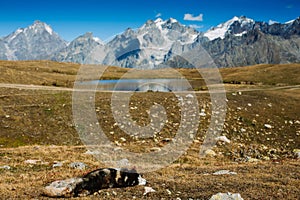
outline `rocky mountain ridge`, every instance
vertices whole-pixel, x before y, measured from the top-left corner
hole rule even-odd
[[[135,30],[129,28],[123,33],[116,36],[106,44],[98,38],[94,37],[92,33],[87,33],[68,43],[52,30],[50,26],[42,22],[37,21],[32,25],[26,28],[17,30],[11,34],[0,39],[0,59],[5,60],[35,60],[46,59],[64,62],[72,62],[86,64],[104,64],[135,68],[156,68],[169,66],[174,67],[195,67],[180,59],[180,55],[200,46],[204,48],[214,61],[218,67],[228,67],[241,66],[266,63],[285,63],[300,62],[300,17],[284,24],[259,22],[241,15],[241,17],[235,17],[217,26],[210,29],[204,33],[200,33],[191,27],[183,25],[175,19],[163,20],[159,18],[155,20],[149,20],[142,26]]]
[[[54,32],[50,26],[40,21],[35,21],[33,24],[26,28],[19,28],[14,32],[3,38],[0,38],[0,60],[36,60],[45,59],[49,58],[49,56],[67,46],[67,42],[61,38],[58,34]]]

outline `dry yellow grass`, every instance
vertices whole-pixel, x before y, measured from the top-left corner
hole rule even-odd
[[[208,199],[214,194],[220,192],[232,192],[240,193],[244,199],[298,199],[300,182],[298,170],[300,166],[299,161],[285,160],[278,162],[266,162],[242,164],[237,164],[232,162],[224,161],[220,158],[212,158],[198,159],[196,151],[192,151],[188,163],[175,163],[163,169],[154,172],[143,174],[143,177],[147,179],[148,185],[156,190],[156,193],[151,193],[146,196],[143,195],[144,189],[143,185],[130,188],[114,189],[105,189],[97,194],[88,197],[74,198],[75,199],[131,199],[134,197],[138,199],[175,199],[179,197],[182,199],[194,198],[195,199]],[[26,146],[17,148],[4,148],[0,149],[1,158],[0,165],[7,164],[11,166],[11,170],[6,170],[0,169],[1,180],[0,183],[0,191],[1,199],[49,199],[42,196],[42,192],[43,186],[52,181],[72,177],[81,176],[91,170],[104,166],[96,160],[90,155],[84,154],[85,148],[81,146],[72,147],[62,146]],[[78,170],[70,168],[69,164],[75,161],[79,161],[84,162],[90,166],[85,170]],[[237,173],[236,175],[213,176],[212,173],[224,169],[230,170]],[[52,168],[54,161],[64,161],[63,167]],[[36,159],[42,161],[36,164],[30,164],[24,163],[28,159]]]
[[[73,87],[74,80],[76,79],[77,71],[82,65],[70,63],[61,63],[49,61],[0,61],[0,83],[29,84],[68,87]],[[233,68],[223,68],[219,69],[221,75],[225,83],[235,83],[239,85],[243,83],[259,85],[276,85],[280,86],[285,85],[300,85],[300,64],[279,64],[275,65],[267,64]],[[107,68],[101,79],[119,79],[126,73],[130,71],[129,77],[134,78],[173,78],[178,76],[174,74],[174,70],[167,69],[149,70],[133,70],[125,68],[99,66],[97,67]],[[201,87],[205,87],[204,81],[196,69],[174,69],[177,71],[186,79],[190,80],[192,86],[196,89],[200,89]]]
[[[225,68],[219,69],[222,75],[223,79],[226,83],[234,82],[245,83],[251,84],[249,83],[258,84],[279,86],[282,85],[300,85],[300,64],[263,64],[257,65],[244,67],[230,68]]]
[[[228,108],[225,125],[222,135],[226,135],[231,141],[230,145],[220,143],[213,149],[219,154],[214,158],[199,159],[198,154],[210,117],[210,99],[209,94],[197,93],[201,108],[206,105],[207,116],[201,119],[201,123],[197,136],[198,141],[193,144],[187,153],[166,168],[157,171],[144,174],[149,186],[153,187],[157,192],[143,196],[144,188],[140,186],[129,188],[103,190],[98,194],[79,199],[130,199],[134,196],[138,199],[174,199],[178,197],[182,199],[208,199],[214,194],[220,192],[239,192],[244,199],[297,199],[300,194],[299,160],[293,159],[292,149],[300,149],[300,126],[297,122],[300,112],[299,101],[300,93],[298,87],[287,89],[273,89],[280,85],[299,85],[299,63],[288,65],[264,65],[241,68],[220,69],[224,81],[228,83],[227,90]],[[0,169],[0,199],[48,199],[40,195],[43,186],[52,181],[82,175],[95,168],[105,166],[92,156],[84,154],[86,150],[82,144],[73,123],[72,112],[72,92],[46,89],[35,90],[12,88],[0,88],[0,166],[7,165],[11,166],[10,170]],[[163,104],[167,109],[169,123],[163,129],[157,143],[151,137],[141,144],[125,134],[121,129],[113,127],[115,122],[112,116],[110,106],[111,92],[100,92],[96,94],[95,105],[99,123],[112,140],[120,142],[122,148],[126,148],[136,152],[148,152],[151,147],[163,147],[163,138],[174,136],[179,118],[178,103],[172,94],[152,92],[134,94],[131,100],[131,106],[138,108],[130,112],[139,125],[146,125],[149,121],[147,113],[151,105],[158,103]],[[26,61],[22,62],[0,61],[0,83],[52,85],[72,88],[79,65],[68,63],[58,63],[46,61]],[[177,70],[190,80],[195,88],[205,86],[201,77],[195,69],[179,69]],[[119,78],[130,69],[109,67],[104,74],[105,79]],[[75,161],[85,162],[91,167],[83,171],[71,169],[68,164]],[[221,169],[227,169],[238,173],[234,176],[218,176],[206,175]],[[171,77],[172,73],[167,70],[157,70],[146,77]],[[258,163],[244,163],[245,155],[260,159]],[[62,168],[52,168],[53,161],[66,161]],[[35,165],[25,164],[26,159],[35,159],[43,161]],[[268,88],[268,90],[247,91],[237,92],[244,88],[257,89]],[[269,130],[264,127],[265,123],[273,125],[273,129]],[[120,137],[126,137],[126,142],[121,142]],[[139,70],[135,76],[145,73]],[[266,156],[271,160],[264,161]],[[113,129],[114,135],[109,134]],[[244,82],[248,84],[238,84]]]

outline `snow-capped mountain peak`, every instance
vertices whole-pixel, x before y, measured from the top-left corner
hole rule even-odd
[[[168,22],[173,23],[177,23],[178,21],[177,20],[173,18],[169,18],[168,21]]]
[[[235,17],[211,29],[204,33],[200,33],[191,27],[182,24],[177,20],[172,18],[164,20],[160,18],[153,20],[148,20],[144,25],[137,29],[131,29],[129,28],[106,43],[103,43],[99,38],[95,37],[89,32],[79,37],[67,44],[49,25],[40,21],[36,21],[31,25],[26,28],[20,28],[9,35],[0,39],[0,59],[5,60],[17,60],[50,59],[58,61],[63,61],[81,63],[114,65],[125,67],[150,68],[163,67],[164,63],[174,64],[174,66],[185,66],[184,62],[176,56],[193,49],[196,45],[201,45],[212,55],[218,66],[239,66],[258,63],[299,62],[300,58],[298,52],[297,45],[290,45],[295,41],[296,44],[300,36],[300,17],[284,24],[280,23],[271,23],[256,21],[242,16],[240,17]],[[260,58],[251,59],[258,53],[264,56]],[[267,47],[271,51],[264,51]],[[288,48],[292,50],[287,53]]]
[[[279,22],[273,20],[269,20],[268,23],[268,25],[279,24]]]
[[[107,44],[111,50],[112,54],[108,55],[105,59],[107,61],[112,59],[110,58],[116,58],[113,64],[122,66],[127,67],[137,66],[143,68],[153,68],[164,62],[167,57],[171,57],[169,53],[170,49],[176,44],[179,45],[183,45],[192,44],[196,39],[199,33],[194,29],[187,26],[183,25],[176,20],[172,18],[164,20],[160,18],[154,20],[150,20],[146,21],[146,23],[136,30],[128,29],[123,33],[117,36],[111,41]],[[110,64],[110,62],[105,62]]]
[[[98,43],[103,45],[104,43],[101,39],[97,37],[92,37],[94,38],[92,39]]]
[[[158,19],[154,20],[154,23],[157,24],[172,23],[177,23],[178,21],[176,19],[172,18],[166,19],[168,20],[164,20],[161,18],[156,18]]]
[[[219,38],[224,39],[226,35],[227,34],[231,33],[237,35],[235,36],[239,36],[242,34],[246,33],[249,27],[250,27],[256,22],[252,19],[248,18],[244,16],[238,17],[236,16],[231,19],[223,23],[222,23],[215,27],[213,27],[206,32],[204,34],[205,37],[209,38],[209,40],[213,40]],[[238,25],[235,27],[233,27],[233,25]],[[238,28],[240,30],[237,30],[237,26]]]
[[[100,38],[93,36],[93,33],[91,32],[86,32],[86,33],[78,37],[69,44],[73,43],[72,42],[77,44],[90,43],[96,43],[102,45],[104,45],[104,43]]]
[[[3,59],[24,60],[44,59],[66,46],[66,42],[62,39],[54,32],[50,26],[43,22],[39,21],[35,21],[33,24],[25,28],[20,28],[15,31],[4,38],[4,44],[6,51],[7,51],[3,57]]]
[[[50,35],[54,35],[52,34],[54,33],[51,27],[47,24],[38,20],[36,20],[32,25],[27,28],[30,30],[34,30],[36,32],[46,30]]]
[[[158,18],[153,22],[156,23],[160,23],[164,21],[160,18]]]

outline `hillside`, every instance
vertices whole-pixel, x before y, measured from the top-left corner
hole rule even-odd
[[[0,61],[0,73],[1,71],[0,82],[3,83],[28,84],[65,87],[73,87],[73,85],[77,72],[81,65],[70,63],[62,63],[50,61]],[[283,86],[286,85],[300,85],[300,77],[297,75],[300,74],[300,64],[264,64],[262,65],[257,65],[244,67],[226,68],[220,68],[219,71],[225,84],[232,84],[261,85]],[[148,73],[143,70],[135,70],[138,72],[134,78],[168,78],[172,77],[172,73],[167,69],[160,69],[158,70],[150,70]],[[119,79],[130,69],[117,67],[108,67],[100,79]],[[201,79],[201,77],[196,69],[177,69],[186,79],[191,80],[191,84],[198,84],[197,80]],[[200,85],[195,85],[196,89]],[[205,84],[202,81],[201,84]]]
[[[204,109],[196,137],[188,151],[166,168],[143,174],[149,183],[146,184],[157,191],[143,196],[144,187],[140,186],[129,188],[107,189],[88,197],[81,197],[77,199],[130,199],[134,196],[138,199],[190,199],[208,199],[214,194],[221,192],[240,193],[244,199],[298,199],[300,180],[298,170],[300,166],[297,152],[300,147],[300,121],[299,117],[300,109],[299,101],[300,95],[299,84],[300,64],[288,64],[286,65],[258,65],[247,67],[219,69],[225,83],[227,102],[227,112],[222,135],[229,139],[230,143],[219,141],[213,149],[215,155],[199,158],[199,149],[204,139],[211,115],[211,100],[203,80],[195,69],[177,69],[193,84],[199,104],[199,109]],[[91,155],[85,154],[87,150],[80,139],[75,127],[72,114],[72,86],[79,68],[78,64],[43,61],[0,61],[0,167],[9,165],[10,169],[0,168],[0,196],[5,199],[48,199],[41,194],[43,186],[51,181],[82,175],[94,169],[105,166],[104,164]],[[171,93],[155,92],[135,93],[130,100],[132,118],[140,125],[147,125],[150,121],[148,114],[150,106],[161,103],[166,109],[168,121],[159,134],[142,140],[125,134],[115,123],[111,109],[111,92],[96,92],[95,109],[99,124],[110,139],[120,148],[125,148],[134,152],[147,153],[163,148],[174,137],[180,122],[179,100]],[[102,78],[107,79],[119,78],[130,69],[109,66]],[[138,70],[139,77],[171,77],[171,72],[162,69],[148,72]],[[90,166],[86,170],[72,169],[69,164],[76,161],[84,162]],[[236,175],[225,175],[217,176],[211,174],[219,170],[230,170],[237,173]],[[41,160],[34,164],[25,163],[28,159]],[[57,162],[63,162],[63,166],[55,168],[51,166]]]

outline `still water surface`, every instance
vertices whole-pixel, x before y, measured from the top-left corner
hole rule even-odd
[[[190,86],[186,80],[182,79],[121,79],[119,80],[116,79],[112,80],[97,80],[85,82],[85,84],[98,84],[97,88],[98,90],[111,91],[158,91],[162,92],[179,91],[186,91],[191,89]]]

